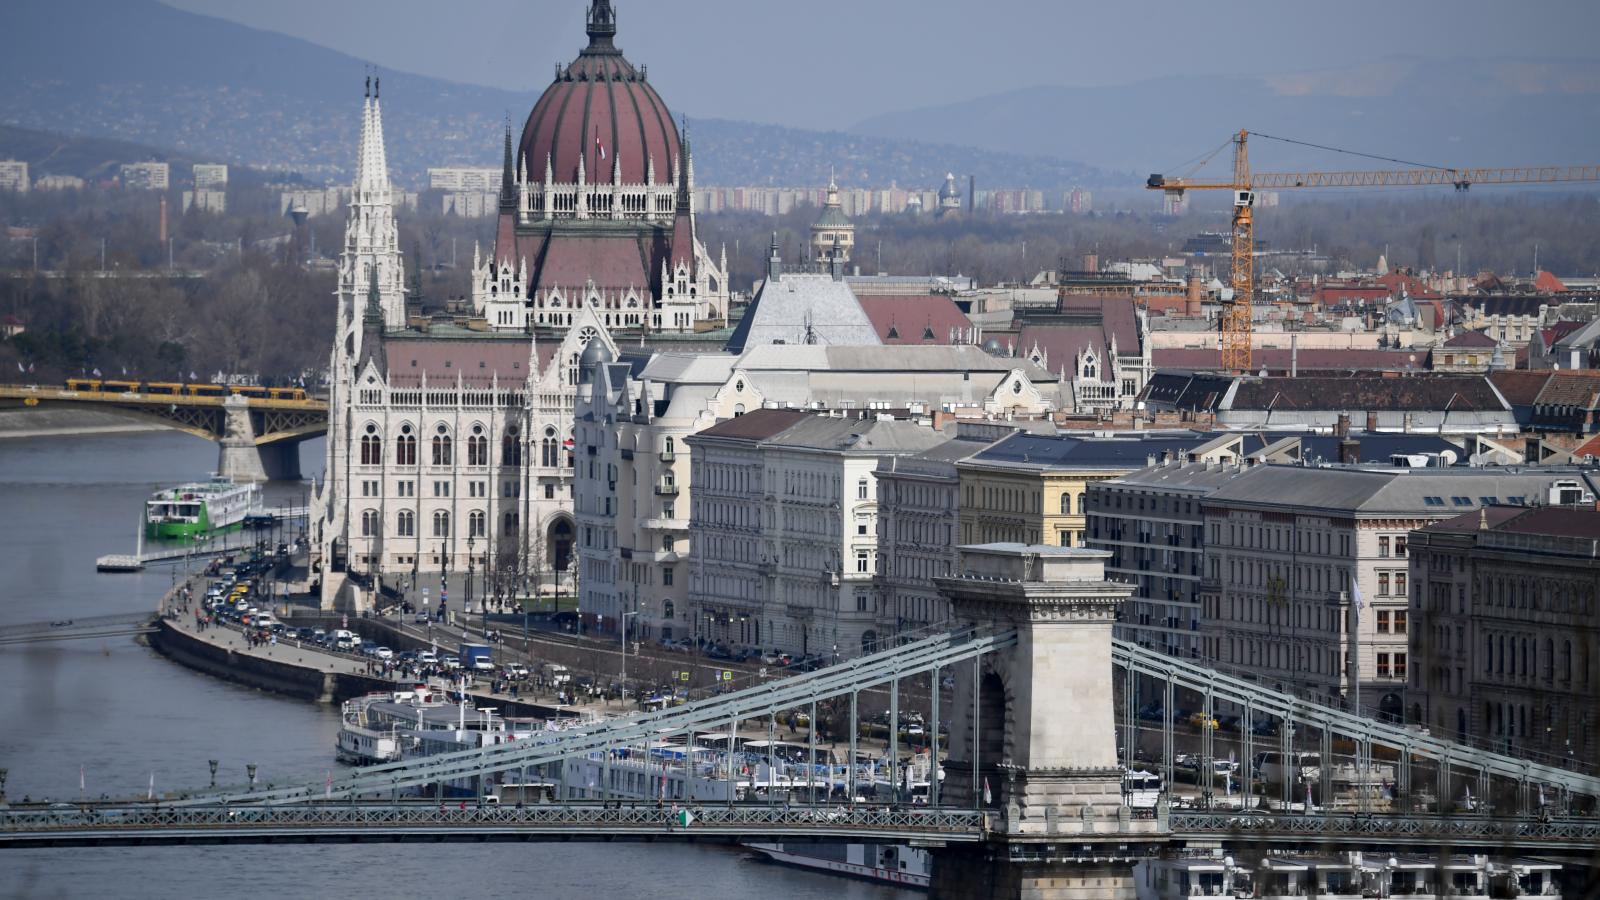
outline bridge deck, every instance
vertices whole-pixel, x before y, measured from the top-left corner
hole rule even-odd
[[[422,802],[377,804],[319,803],[288,806],[247,806],[65,805],[0,811],[0,848],[215,843],[458,841],[560,841],[677,840],[682,841],[809,840],[935,844],[979,841],[985,837],[984,814],[974,810],[862,807],[709,806],[566,804],[505,806]],[[692,817],[686,826],[677,816],[686,809]]]
[[[107,391],[82,391],[50,386],[26,385],[0,385],[0,399],[42,402],[69,402],[101,405],[222,408],[226,397],[111,392]],[[328,405],[326,401],[314,399],[297,400],[245,397],[250,408],[327,413]]]

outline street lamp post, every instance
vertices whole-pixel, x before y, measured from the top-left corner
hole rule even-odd
[[[473,600],[474,586],[475,559],[474,554],[475,537],[470,532],[467,541],[469,553],[464,612],[470,616],[470,606]],[[481,612],[481,630],[487,639],[487,598],[480,598]],[[464,619],[464,627],[467,620]]]
[[[620,686],[621,698],[625,704],[627,691],[626,674],[627,646],[627,619],[639,615],[638,611],[623,612],[620,617],[620,626],[619,631],[621,638],[621,665]]]
[[[215,759],[210,759],[208,763],[210,771],[210,786],[213,790],[216,786],[216,775],[219,765],[219,760]]]
[[[251,793],[255,790],[258,766],[254,763],[246,764]]]
[[[0,768],[0,803],[3,803],[5,798],[5,786],[8,775],[8,768]]]

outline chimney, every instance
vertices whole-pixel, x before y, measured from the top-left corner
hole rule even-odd
[[[1297,377],[1297,366],[1298,354],[1297,335],[1291,335],[1291,355],[1290,378]]]
[[[168,238],[168,206],[166,196],[162,195],[160,201],[158,243],[162,245],[166,245]]]
[[[969,188],[968,207],[969,215],[975,214],[977,209],[976,200],[975,175],[969,175]]]
[[[1369,411],[1366,416],[1366,432],[1370,434],[1378,432],[1378,413]]]
[[[1347,437],[1339,443],[1339,459],[1342,464],[1352,465],[1360,463],[1360,442]]]
[[[1188,282],[1185,303],[1185,316],[1197,319],[1202,313],[1203,288],[1201,279],[1198,273],[1191,273]]]
[[[1338,414],[1334,434],[1341,438],[1347,438],[1350,432],[1351,420],[1349,414],[1342,412]]]
[[[1086,272],[1098,272],[1098,258],[1097,254],[1085,254],[1082,258],[1082,269]]]

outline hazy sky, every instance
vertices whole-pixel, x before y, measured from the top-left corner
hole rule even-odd
[[[828,3],[777,0],[619,0],[619,43],[634,63],[650,65],[650,77],[676,111],[692,116],[745,119],[816,128],[845,128],[867,116],[1040,84],[1081,85],[1113,84],[1184,74],[1261,74],[1344,67],[1393,58],[1556,57],[1594,60],[1600,27],[1600,4],[1592,0],[1104,0],[856,0]],[[555,62],[568,62],[583,44],[583,0],[164,0],[173,6],[303,38],[394,69],[529,92],[531,100],[549,82]],[[1187,102],[1220,103],[1220,97],[1187,98]]]

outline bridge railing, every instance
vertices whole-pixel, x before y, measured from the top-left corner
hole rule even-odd
[[[382,804],[322,802],[289,806],[223,805],[184,806],[63,804],[44,809],[7,809],[0,812],[0,836],[42,835],[51,833],[227,829],[311,830],[316,829],[492,828],[559,829],[593,832],[628,832],[717,831],[759,835],[769,833],[829,833],[942,836],[948,839],[978,840],[984,829],[984,813],[970,809],[864,806],[812,806],[633,804],[541,804],[519,805],[419,802]]]
[[[1600,845],[1600,818],[1546,817],[1365,815],[1361,814],[1265,815],[1226,811],[1172,811],[1169,820],[1175,837],[1226,836],[1281,841],[1301,837],[1334,841],[1365,837],[1449,843],[1468,841],[1480,843],[1504,842],[1528,849],[1528,844],[1542,842]]]

